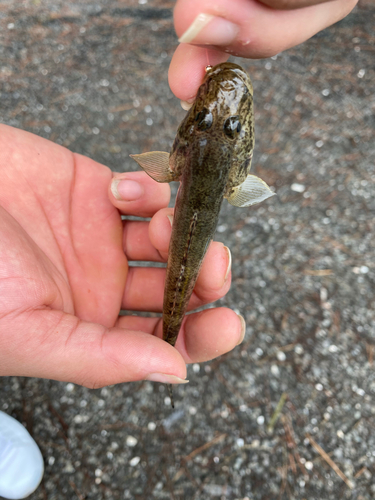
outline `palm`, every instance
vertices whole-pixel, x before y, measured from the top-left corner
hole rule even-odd
[[[7,237],[1,241],[0,256],[3,276],[8,280],[4,282],[10,292],[4,313],[16,310],[21,311],[37,307],[51,307],[106,326],[113,326],[119,313],[125,281],[127,265],[122,248],[122,228],[119,213],[108,200],[107,187],[112,176],[110,170],[96,164],[87,158],[72,154],[62,148],[58,148],[59,158],[51,158],[51,153],[42,149],[47,143],[41,141],[39,145],[39,155],[22,156],[27,162],[4,162],[6,182],[0,185],[1,203],[5,210],[1,212],[1,223]],[[15,188],[21,195],[14,197]],[[15,292],[22,290],[22,295]]]

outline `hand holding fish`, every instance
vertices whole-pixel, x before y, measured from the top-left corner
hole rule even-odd
[[[166,257],[171,230],[169,218],[173,212],[167,208],[170,192],[168,185],[156,183],[142,172],[115,175],[106,167],[44,139],[0,124],[0,375],[32,376],[73,382],[91,387],[144,379],[180,384],[186,376],[186,363],[208,360],[232,349],[243,337],[243,322],[233,311],[225,308],[210,309],[201,313],[189,315],[184,323],[175,349],[161,339],[162,329],[160,318],[146,318],[138,316],[119,316],[120,309],[161,312],[165,270],[161,268],[128,267],[128,261],[163,261]],[[229,254],[222,244],[216,243],[211,246],[190,304],[194,308],[222,297],[230,287]],[[121,221],[119,213],[144,217],[152,217],[151,221]]]
[[[322,30],[342,19],[353,9],[358,0],[190,0],[178,0],[174,10],[174,18],[175,28],[181,42],[173,57],[169,73],[169,84],[175,95],[184,101],[193,100],[204,75],[204,68],[207,64],[207,52],[209,59],[209,64],[214,65],[226,61],[231,54],[253,59],[269,57],[303,42]]]

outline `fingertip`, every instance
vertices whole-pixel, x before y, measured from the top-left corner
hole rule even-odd
[[[210,245],[204,260],[201,271],[198,278],[194,292],[203,302],[214,301],[222,297],[228,292],[231,282],[231,254],[228,248],[220,242],[212,242]]]
[[[121,330],[115,327],[106,335],[103,352],[108,360],[108,366],[116,367],[120,367],[119,372],[113,374],[115,382],[128,381],[144,380],[163,381],[155,379],[155,374],[158,374],[181,380],[186,379],[187,372],[185,363],[180,353],[170,345],[159,338],[148,333],[137,331]],[[168,383],[172,383],[169,379]]]
[[[205,74],[205,67],[209,64],[213,66],[226,61],[230,55],[215,49],[198,47],[193,45],[181,43],[177,48],[174,54],[170,65],[168,77],[170,87],[173,93],[180,99],[184,101],[191,101],[195,99],[198,89],[202,82]]]
[[[149,238],[152,244],[158,251],[163,258],[167,259],[170,239],[172,230],[174,208],[167,207],[157,212],[153,217],[150,222],[149,227]]]
[[[110,188],[113,195],[116,200],[119,201],[129,202],[138,200],[140,197],[144,195],[144,189],[142,184],[134,180],[126,178],[113,178],[111,184]]]
[[[187,363],[208,361],[234,349],[238,344],[242,342],[244,335],[244,321],[232,309],[222,307],[220,308],[210,309],[187,316],[183,325],[183,331],[176,343],[176,347],[181,353]]]
[[[170,188],[168,183],[158,183],[152,179],[145,172],[126,172],[124,173],[114,173],[108,188],[108,195],[111,202],[120,212],[126,215],[132,215],[142,217],[148,217],[152,216],[159,210],[165,207],[169,204],[170,196]]]

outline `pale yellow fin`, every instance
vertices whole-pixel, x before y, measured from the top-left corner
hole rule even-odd
[[[155,151],[140,154],[130,155],[148,175],[156,181],[161,183],[170,182],[177,179],[175,173],[171,169],[169,163],[169,159],[170,155],[166,152]]]
[[[258,177],[253,175],[248,175],[244,182],[232,189],[231,195],[225,196],[228,200],[233,206],[242,207],[250,206],[265,200],[275,194],[269,187],[265,182]]]

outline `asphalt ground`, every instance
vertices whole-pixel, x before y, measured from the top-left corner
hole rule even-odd
[[[252,171],[276,189],[277,196],[248,209],[237,209],[224,202],[216,237],[232,249],[234,279],[229,294],[218,303],[235,309],[246,317],[247,331],[243,344],[215,361],[188,367],[189,385],[175,389],[176,409],[170,410],[164,385],[145,382],[118,385],[96,390],[48,380],[7,377],[0,379],[0,409],[24,423],[39,445],[45,459],[45,478],[30,500],[95,499],[293,500],[368,499],[375,498],[375,258],[374,238],[375,124],[375,4],[364,0],[349,17],[304,44],[268,60],[240,61],[253,80],[255,101],[256,145]],[[38,134],[120,171],[136,169],[128,154],[154,150],[168,150],[184,113],[167,84],[167,69],[177,42],[172,23],[172,1],[36,1],[0,1],[0,121]]]

